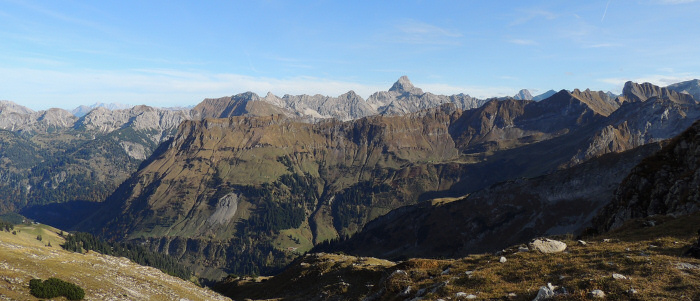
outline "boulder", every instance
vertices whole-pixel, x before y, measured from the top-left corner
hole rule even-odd
[[[538,238],[531,241],[528,245],[530,250],[535,250],[539,251],[543,253],[557,253],[561,252],[565,250],[567,246],[566,244],[560,241],[555,240],[546,238]]]
[[[594,290],[589,293],[589,295],[593,298],[605,298],[605,293],[601,290]]]
[[[554,291],[555,287],[550,283],[548,283],[547,286],[541,286],[539,290],[537,295],[533,301],[542,301],[546,300],[551,299],[555,296],[555,292]]]

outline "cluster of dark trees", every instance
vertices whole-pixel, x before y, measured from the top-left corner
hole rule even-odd
[[[391,187],[386,184],[382,184],[378,185],[370,181],[364,181],[356,184],[336,194],[332,207],[334,227],[339,231],[346,228],[352,224],[361,225],[367,216],[368,212],[367,208],[371,206],[373,201],[373,195],[391,191]]]
[[[14,225],[11,223],[3,221],[0,221],[0,231],[3,230],[7,232],[12,232],[10,231],[14,230]]]
[[[84,298],[85,294],[84,290],[79,286],[62,280],[57,278],[50,278],[44,281],[40,279],[33,279],[29,281],[30,292],[34,297],[49,299],[63,296],[70,300],[81,300]]]
[[[89,250],[108,255],[128,258],[136,263],[157,268],[166,273],[180,278],[189,281],[193,274],[191,270],[179,263],[177,259],[171,256],[152,251],[142,246],[127,242],[107,242],[88,233],[76,232],[65,236],[65,242],[62,246],[64,249],[75,252],[82,252]]]
[[[264,183],[258,187],[252,186],[247,186],[239,188],[249,200],[255,200],[256,208],[253,215],[249,219],[242,221],[239,227],[240,233],[244,236],[249,232],[272,233],[285,229],[290,229],[297,228],[303,223],[306,218],[306,209],[313,206],[317,199],[313,176],[312,178],[309,174],[301,175],[295,173],[291,174],[282,175],[279,180],[272,183]]]

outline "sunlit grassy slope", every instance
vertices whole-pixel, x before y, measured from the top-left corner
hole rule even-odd
[[[44,225],[35,224],[31,225],[17,225],[14,230],[16,234],[0,230],[0,298],[12,300],[38,300],[29,293],[28,282],[33,278],[45,279],[55,277],[77,284],[85,290],[87,300],[228,300],[209,290],[199,287],[194,284],[163,273],[155,268],[140,266],[125,258],[112,257],[93,252],[82,254],[65,251],[60,246],[65,240],[58,234],[60,230]],[[37,239],[40,234],[41,242]]]

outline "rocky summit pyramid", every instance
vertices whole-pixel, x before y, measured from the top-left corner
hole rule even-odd
[[[521,89],[517,94],[513,96],[514,99],[521,100],[532,100],[533,98],[529,90],[525,89]]]
[[[407,93],[411,94],[415,94],[419,95],[424,93],[423,92],[420,88],[414,87],[414,86],[408,78],[407,76],[401,76],[392,86],[389,90],[391,92]]]

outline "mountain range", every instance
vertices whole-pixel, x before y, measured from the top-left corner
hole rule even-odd
[[[533,221],[544,204],[555,202],[572,211],[539,216],[549,224],[528,229],[511,240],[496,239],[500,244],[473,243],[481,248],[447,248],[460,253],[487,250],[534,235],[582,231],[610,197],[613,188],[634,164],[654,150],[653,146],[627,153],[623,152],[674,137],[699,118],[700,106],[690,96],[652,85],[627,82],[622,96],[613,99],[605,92],[563,90],[542,101],[493,99],[475,109],[463,110],[451,103],[405,115],[374,116],[348,121],[327,121],[311,124],[285,114],[264,117],[248,116],[231,117],[237,109],[226,110],[217,118],[182,122],[171,142],[165,144],[108,198],[103,207],[77,227],[114,239],[138,241],[160,251],[179,257],[208,276],[216,277],[224,271],[269,273],[295,256],[326,240],[349,236],[396,215],[391,210],[413,210],[405,206],[436,198],[470,195],[466,212],[506,212],[511,203],[515,211],[532,210],[522,216],[523,224],[500,228],[502,235]],[[540,199],[500,201],[477,211],[475,203],[484,206],[494,197],[475,198],[480,190],[500,182],[524,177],[531,178],[553,173],[568,167],[579,168],[566,171],[572,182],[559,182],[561,173],[537,185],[526,183],[524,187],[571,187],[580,194],[565,194],[558,198],[545,191],[529,192]],[[200,112],[218,112],[221,106],[205,101]],[[494,230],[488,222],[484,228],[477,227],[466,237],[481,237],[484,229]],[[386,226],[379,226],[379,232],[400,237]],[[519,188],[511,187],[505,195],[520,195]],[[416,212],[427,212],[425,203],[419,203]],[[579,203],[584,210],[574,210],[570,203]],[[246,112],[261,110],[249,103]],[[455,204],[443,207],[456,214]],[[590,161],[598,158],[613,165]],[[399,218],[410,223],[416,218]],[[599,189],[584,190],[593,184]],[[395,86],[407,87],[400,80]]]
[[[0,102],[0,157],[3,199],[0,212],[19,212],[67,228],[88,231],[112,240],[137,242],[173,256],[192,267],[204,278],[217,279],[229,273],[273,273],[307,250],[331,240],[342,240],[332,247],[367,255],[397,258],[408,256],[454,256],[497,249],[535,235],[581,232],[588,227],[600,208],[606,207],[631,168],[700,118],[700,106],[693,95],[697,80],[664,87],[627,82],[620,96],[600,91],[562,90],[537,101],[525,90],[516,98],[479,100],[463,94],[447,96],[423,92],[403,76],[387,91],[375,92],[366,101],[352,91],[337,97],[314,95],[260,97],[250,92],[222,98],[206,99],[192,109],[164,109],[141,106],[125,109],[96,108],[80,117],[59,108],[36,112],[10,102]],[[462,235],[462,239],[450,241],[437,234],[443,228],[443,235]],[[457,215],[464,225],[451,225]],[[525,229],[509,237],[505,235],[515,229]]]

